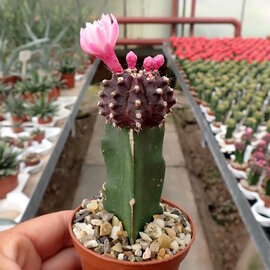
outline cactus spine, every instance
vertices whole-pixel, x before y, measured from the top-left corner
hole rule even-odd
[[[135,68],[137,58],[134,53],[130,53],[126,56],[129,68],[118,74],[113,74],[111,80],[104,80],[102,84],[104,88],[101,92],[99,106],[101,115],[105,116],[107,123],[105,127],[105,134],[102,140],[102,150],[106,166],[107,178],[103,188],[103,192],[104,206],[107,211],[112,212],[120,218],[129,236],[130,242],[134,244],[139,232],[147,222],[150,222],[153,215],[161,213],[160,200],[163,186],[165,171],[165,163],[162,155],[162,151],[164,134],[164,122],[173,105],[177,102],[173,96],[174,92],[169,86],[169,78],[160,76],[158,69],[164,62],[163,56],[156,56],[155,58],[147,57],[144,61],[144,70],[137,71]]]

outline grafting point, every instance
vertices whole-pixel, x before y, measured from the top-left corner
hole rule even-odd
[[[156,93],[160,95],[163,94],[163,89],[161,88],[157,88],[156,91]]]
[[[97,106],[100,106],[100,103],[102,102],[98,101],[97,104]]]
[[[114,104],[113,103],[109,103],[109,107],[112,108],[114,107]]]
[[[172,92],[174,92],[173,88],[169,87],[169,91]]]
[[[112,93],[111,91],[111,97],[115,97],[116,94],[114,90]]]
[[[110,119],[113,119],[113,113],[110,113],[109,115]]]
[[[116,127],[116,123],[114,122],[112,123],[113,127]]]
[[[141,113],[136,113],[136,117],[137,119],[141,119],[142,116]]]
[[[168,105],[166,101],[163,102],[164,107],[168,107],[166,106]]]
[[[100,111],[99,109],[98,114],[101,115],[102,113],[101,109]]]

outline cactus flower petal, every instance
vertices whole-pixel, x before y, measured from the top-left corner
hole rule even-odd
[[[132,51],[131,51],[127,54],[126,59],[126,61],[128,65],[128,66],[130,69],[134,69],[136,65],[137,61],[137,55]]]
[[[164,57],[164,56],[160,54],[154,57],[154,70],[158,70],[164,63],[165,62]]]
[[[89,54],[94,55],[99,58],[114,72],[121,73],[123,70],[116,55],[114,51],[116,42],[119,34],[119,28],[118,23],[114,15],[106,15],[102,14],[101,20],[94,21],[91,25],[91,23],[86,23],[86,28],[81,28],[80,35],[80,44],[83,51]]]
[[[143,62],[143,66],[144,66],[146,72],[151,72],[153,70],[154,66],[154,59],[151,57],[149,56],[145,58]]]

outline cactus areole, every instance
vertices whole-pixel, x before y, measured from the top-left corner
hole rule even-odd
[[[123,70],[114,52],[115,42],[119,32],[116,28],[117,22],[114,17],[103,15],[101,20],[93,24],[87,24],[85,29],[81,30],[81,47],[87,53],[91,53],[103,60],[107,64],[107,47],[112,52],[112,47],[109,42],[113,40],[113,61],[106,65],[112,70],[112,79],[102,81],[102,89],[100,93],[99,114],[106,117],[105,134],[102,140],[102,151],[106,165],[107,177],[103,187],[104,206],[107,211],[112,212],[120,218],[129,236],[130,242],[134,244],[139,232],[147,222],[151,222],[152,215],[161,213],[160,201],[165,172],[165,164],[162,154],[164,131],[164,122],[172,107],[176,102],[173,89],[169,85],[169,78],[160,75],[158,70],[164,63],[164,55],[158,55],[153,58],[149,56],[144,59],[142,71],[136,69],[137,56],[132,52],[128,53],[126,59],[128,68]],[[102,45],[104,51],[97,49]]]

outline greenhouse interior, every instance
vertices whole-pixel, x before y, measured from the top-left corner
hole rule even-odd
[[[0,0],[0,270],[78,270],[255,270],[270,269],[270,15],[270,0],[99,0]]]

